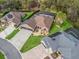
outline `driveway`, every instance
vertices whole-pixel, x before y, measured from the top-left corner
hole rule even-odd
[[[6,57],[4,58],[9,59],[22,59],[22,58],[19,52],[11,43],[6,40],[0,38],[0,51],[2,51]]]
[[[29,37],[31,36],[32,32],[32,31],[25,29],[21,29],[10,41],[16,48],[20,50]]]
[[[42,59],[48,55],[48,53],[46,53],[46,50],[42,44],[41,44],[36,47],[32,49],[27,52],[22,54],[22,57],[25,59]]]
[[[6,39],[5,38],[5,37],[14,31],[15,27],[13,25],[9,25],[5,30],[0,33],[0,38]]]

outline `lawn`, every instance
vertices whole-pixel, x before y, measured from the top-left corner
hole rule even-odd
[[[49,34],[50,35],[55,33],[59,31],[59,29],[56,25],[55,23],[53,24],[52,24]]]
[[[54,22],[54,24],[52,24],[49,35],[53,34],[60,31],[60,29],[61,27],[62,32],[63,31],[71,27],[73,27],[69,21],[65,20],[63,24],[58,26],[60,26],[60,27],[59,29]]]
[[[0,52],[0,59],[5,59],[4,55]]]
[[[31,35],[31,36],[26,42],[20,51],[23,53],[35,47],[41,43],[41,38],[42,40],[43,36],[35,36]]]
[[[32,16],[34,12],[26,12],[26,14],[25,15],[21,17],[22,21],[22,22],[28,19]]]
[[[19,29],[15,29],[12,33],[7,36],[6,35],[6,39],[10,40],[12,38],[20,31]]]
[[[65,30],[71,27],[73,27],[71,23],[72,22],[70,22],[67,20],[65,20],[63,24],[61,26],[62,30]]]

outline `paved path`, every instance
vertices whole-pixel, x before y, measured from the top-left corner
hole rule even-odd
[[[29,37],[31,36],[32,32],[32,31],[24,29],[21,29],[10,41],[16,48],[20,50]]]
[[[22,59],[22,58],[19,52],[11,43],[6,40],[0,38],[0,51],[2,51],[5,55],[7,59]]]
[[[36,47],[32,49],[27,52],[22,54],[22,57],[25,59],[42,59],[47,56],[47,54],[43,45],[41,44]]]

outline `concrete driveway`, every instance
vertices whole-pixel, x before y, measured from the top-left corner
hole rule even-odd
[[[32,49],[27,52],[22,54],[22,57],[25,59],[42,59],[48,55],[48,54],[45,49],[43,45],[41,44],[36,47]]]
[[[31,36],[32,32],[32,31],[25,29],[21,29],[10,41],[16,48],[20,50],[29,37]]]
[[[6,57],[4,58],[7,59],[22,59],[22,58],[19,52],[11,43],[6,40],[0,38],[0,51],[2,51]],[[1,59],[1,58],[0,57],[0,59]]]

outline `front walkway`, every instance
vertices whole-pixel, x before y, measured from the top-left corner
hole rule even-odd
[[[32,32],[32,31],[24,29],[21,29],[10,41],[16,48],[20,50],[28,38],[31,36]]]
[[[23,59],[42,59],[47,56],[47,54],[43,45],[41,44],[36,47],[27,52],[22,54]]]

